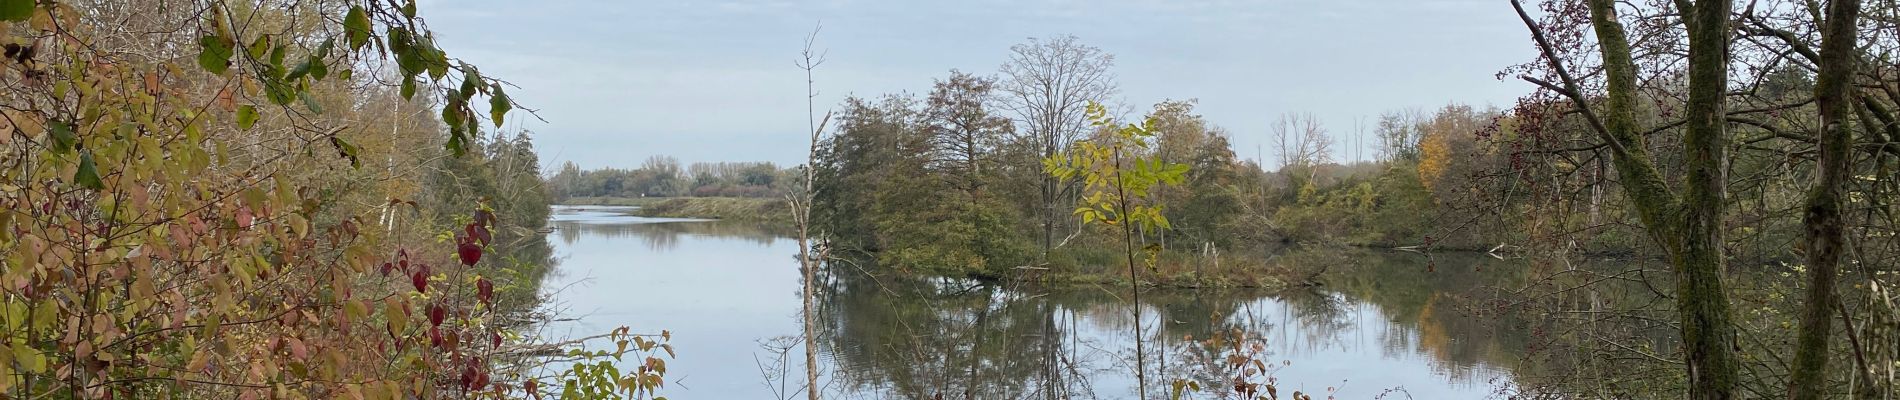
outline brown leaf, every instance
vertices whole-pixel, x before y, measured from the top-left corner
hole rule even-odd
[[[285,341],[291,355],[296,359],[300,361],[307,360],[308,356],[307,348],[303,341],[296,338],[286,338]]]
[[[235,94],[233,89],[227,86],[220,90],[217,96],[216,105],[221,109],[227,112],[235,112],[237,106],[235,100]]]
[[[144,75],[144,88],[148,94],[154,95],[158,95],[162,88],[160,85],[160,74],[156,71],[151,71]]]

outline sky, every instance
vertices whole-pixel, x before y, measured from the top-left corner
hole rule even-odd
[[[815,45],[828,56],[815,72],[818,113],[834,108],[847,96],[874,97],[889,93],[924,94],[952,69],[994,76],[1014,43],[1069,34],[1114,56],[1119,103],[1138,111],[1164,100],[1198,99],[1197,112],[1232,135],[1236,153],[1247,160],[1267,146],[1271,123],[1283,113],[1313,113],[1335,138],[1335,160],[1373,158],[1371,127],[1380,113],[1414,108],[1430,110],[1452,103],[1506,107],[1532,87],[1516,79],[1497,80],[1499,69],[1531,60],[1536,51],[1508,3],[1496,0],[987,0],[939,1],[875,0],[669,0],[647,1],[573,0],[423,0],[420,11],[447,52],[519,87],[508,94],[546,121],[515,115],[509,126],[532,131],[544,164],[575,163],[585,168],[636,167],[651,155],[671,155],[682,161],[772,161],[786,166],[802,164],[807,146],[804,75],[793,63],[813,27],[823,24]],[[1278,163],[1267,149],[1266,165]]]

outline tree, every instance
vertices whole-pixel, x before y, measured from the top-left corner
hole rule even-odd
[[[915,99],[899,96],[888,96],[874,102],[854,97],[845,99],[836,115],[836,130],[824,138],[815,167],[818,191],[814,196],[814,223],[831,237],[833,246],[844,251],[866,254],[883,250],[875,224],[875,203],[878,195],[902,188],[890,185],[897,165],[918,154],[918,147],[908,144],[910,133],[918,129],[919,118],[913,107]]]
[[[1379,159],[1383,161],[1409,161],[1418,159],[1419,149],[1422,135],[1417,128],[1421,118],[1415,110],[1409,110],[1404,112],[1388,112],[1381,114],[1374,131],[1380,142],[1379,153]]]
[[[1174,225],[1189,239],[1225,248],[1235,243],[1236,237],[1244,235],[1238,232],[1252,229],[1236,220],[1245,211],[1242,207],[1245,198],[1238,188],[1243,167],[1238,163],[1225,134],[1217,131],[1210,133],[1203,143],[1194,149],[1194,154],[1187,163],[1190,167],[1184,187],[1189,197],[1179,203],[1166,203],[1181,205],[1168,207]]]
[[[643,171],[648,182],[642,191],[642,195],[653,196],[672,196],[684,193],[686,188],[681,184],[683,178],[679,161],[671,156],[655,155],[648,158],[643,162],[640,170]]]
[[[812,101],[817,95],[814,85],[813,71],[825,61],[823,53],[814,54],[813,47],[820,28],[815,27],[807,38],[799,59],[794,64],[806,74],[809,144],[801,190],[786,197],[793,211],[793,219],[798,233],[799,259],[802,275],[802,324],[806,375],[805,390],[810,400],[819,400],[819,396],[816,338],[817,321],[814,312],[815,283],[819,261],[828,257],[822,251],[815,258],[811,252],[813,247],[811,215],[816,191],[816,168],[823,139],[824,125],[829,122],[830,112],[826,113],[822,121],[816,116]]]
[[[1307,169],[1309,181],[1315,171],[1311,168],[1331,161],[1332,140],[1314,115],[1307,113],[1287,113],[1281,115],[1272,126],[1270,140],[1277,150],[1282,171],[1292,168]]]
[[[1688,41],[1688,92],[1685,100],[1682,171],[1679,193],[1661,173],[1657,158],[1651,156],[1638,121],[1638,65],[1632,57],[1631,43],[1613,0],[1588,0],[1588,24],[1596,39],[1605,79],[1604,98],[1600,106],[1586,97],[1585,89],[1569,71],[1568,61],[1517,0],[1511,1],[1539,47],[1549,73],[1560,79],[1556,82],[1525,75],[1525,79],[1569,99],[1609,147],[1626,196],[1651,237],[1666,253],[1676,275],[1676,298],[1692,399],[1732,399],[1739,374],[1728,297],[1722,275],[1726,267],[1721,224],[1725,201],[1725,167],[1727,147],[1725,105],[1728,77],[1730,16],[1733,8],[1731,0],[1676,1]]]
[[[577,192],[582,186],[583,173],[579,166],[570,161],[564,161],[556,174],[548,179],[547,183],[551,190],[553,198],[557,201],[563,201],[571,197],[579,195]]]
[[[1836,302],[1834,288],[1844,251],[1846,231],[1843,215],[1845,186],[1850,172],[1853,138],[1848,111],[1854,107],[1853,95],[1849,88],[1853,81],[1859,50],[1855,47],[1861,5],[1858,0],[1832,0],[1827,2],[1823,42],[1818,61],[1820,71],[1814,91],[1821,123],[1817,147],[1819,158],[1816,167],[1818,179],[1810,190],[1804,220],[1807,243],[1806,259],[1811,277],[1801,318],[1789,394],[1791,399],[1819,399],[1825,395],[1831,318]]]
[[[985,165],[993,163],[992,153],[1014,128],[1009,120],[993,112],[996,82],[994,78],[981,77],[953,70],[949,78],[937,81],[926,99],[923,114],[931,148],[931,159],[937,169],[946,171],[957,177],[954,186],[966,192],[971,201],[975,201],[986,178]]]
[[[1043,160],[1048,174],[1064,180],[1080,179],[1088,192],[1075,212],[1085,224],[1098,222],[1121,231],[1132,300],[1137,373],[1139,398],[1147,396],[1140,294],[1142,285],[1136,265],[1135,233],[1138,228],[1145,231],[1167,229],[1171,226],[1164,215],[1164,206],[1145,199],[1156,189],[1181,183],[1188,170],[1186,165],[1166,162],[1143,154],[1151,151],[1156,119],[1148,118],[1141,123],[1122,126],[1108,116],[1106,107],[1098,103],[1088,103],[1085,114],[1094,126],[1103,128],[1103,133],[1077,145],[1074,149],[1058,157],[1051,157]],[[1147,267],[1152,271],[1158,248],[1149,248]]]
[[[1089,103],[1105,103],[1116,91],[1112,72],[1114,57],[1097,48],[1080,43],[1076,37],[1064,35],[1046,40],[1031,38],[1028,42],[1012,46],[1008,61],[1001,68],[1003,79],[1000,87],[1007,100],[1004,106],[1016,114],[1022,140],[1040,152],[1036,160],[1058,155],[1091,129],[1084,113]],[[1034,209],[1039,208],[1044,257],[1053,248],[1057,224],[1062,222],[1060,207],[1072,192],[1073,184],[1043,175]],[[1029,161],[1032,170],[1038,161]]]

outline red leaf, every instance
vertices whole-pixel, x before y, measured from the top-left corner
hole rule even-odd
[[[486,305],[492,307],[493,289],[493,284],[485,278],[478,278],[477,286],[478,288],[478,299]]]
[[[482,255],[482,251],[481,247],[473,243],[463,243],[458,246],[458,255],[462,264],[466,266],[472,266],[479,261]]]
[[[474,213],[475,225],[487,226],[492,225],[495,220],[493,213],[486,210],[478,210]]]
[[[491,339],[493,347],[499,347],[502,343],[502,336],[497,332],[491,334]]]
[[[386,262],[380,267],[380,272],[382,276],[386,277],[393,271],[394,267],[393,263]]]
[[[428,284],[427,268],[424,268],[415,272],[411,275],[413,287],[419,292],[426,293]]]
[[[481,245],[486,246],[491,242],[492,237],[490,231],[486,226],[480,225],[469,225],[467,229],[469,236],[478,241]]]
[[[434,304],[430,306],[428,313],[430,321],[433,326],[438,326],[443,323],[446,315],[446,309],[439,304]]]
[[[440,331],[437,327],[431,327],[429,331],[429,335],[431,346],[439,348],[443,345],[443,337]]]
[[[240,229],[248,229],[251,227],[254,220],[254,216],[251,212],[248,207],[239,207],[236,213],[235,218],[236,225]]]

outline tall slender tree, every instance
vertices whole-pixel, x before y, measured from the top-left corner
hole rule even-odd
[[[1835,0],[1827,2],[1815,95],[1821,123],[1818,141],[1819,158],[1816,169],[1817,180],[1808,195],[1804,220],[1807,248],[1805,259],[1810,270],[1810,282],[1801,316],[1789,394],[1790,399],[1819,399],[1825,394],[1828,360],[1828,344],[1832,329],[1830,316],[1836,303],[1834,289],[1845,242],[1845,228],[1842,215],[1844,189],[1850,166],[1852,136],[1847,112],[1853,107],[1853,95],[1849,89],[1857,63],[1856,30],[1861,6],[1859,0]]]
[[[811,239],[811,214],[813,198],[817,190],[815,186],[815,172],[824,128],[830,117],[829,111],[820,120],[815,111],[815,99],[817,95],[813,71],[825,61],[825,54],[814,53],[813,46],[822,26],[818,26],[808,35],[799,59],[795,61],[796,66],[805,72],[807,81],[806,93],[808,110],[809,147],[804,172],[802,190],[788,196],[798,234],[799,258],[802,275],[802,323],[804,347],[807,397],[811,400],[818,400],[820,396],[817,384],[819,375],[816,352],[816,323],[814,311],[814,301],[818,262],[811,252],[813,243]]]

